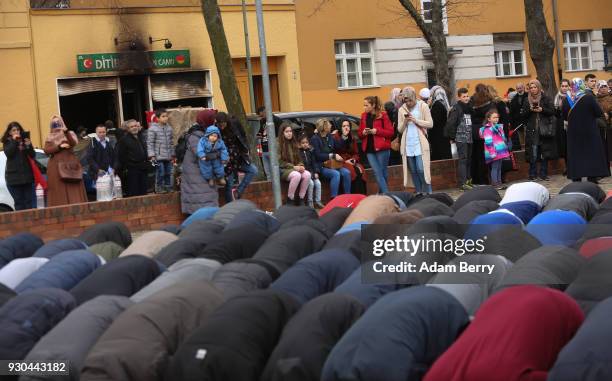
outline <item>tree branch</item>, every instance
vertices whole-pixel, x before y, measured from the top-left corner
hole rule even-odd
[[[433,40],[432,32],[429,26],[425,21],[412,2],[408,0],[399,0],[400,4],[406,9],[416,24],[423,34],[423,35],[427,42],[431,45]]]

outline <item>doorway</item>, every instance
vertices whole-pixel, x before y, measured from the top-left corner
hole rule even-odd
[[[122,100],[123,120],[135,119],[145,125],[146,121],[146,112],[149,108],[147,89],[147,76],[126,76],[124,77],[120,77],[121,95]]]
[[[97,125],[102,124],[108,120],[116,122],[119,118],[117,114],[118,106],[117,94],[116,91],[95,91],[66,96],[60,96],[59,99],[61,114],[68,128],[75,131],[81,126],[85,127],[88,133],[93,133]]]
[[[278,112],[281,110],[278,82],[278,74],[270,74],[270,86],[272,102],[272,106],[273,112]],[[261,75],[253,75],[253,84],[255,100],[256,108],[262,107],[265,105],[263,93],[263,81]]]

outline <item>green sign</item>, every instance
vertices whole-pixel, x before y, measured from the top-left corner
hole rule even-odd
[[[77,65],[79,73],[122,71],[134,70],[139,71],[154,69],[177,68],[190,68],[190,54],[189,50],[165,50],[161,51],[129,51],[117,53],[77,54]]]

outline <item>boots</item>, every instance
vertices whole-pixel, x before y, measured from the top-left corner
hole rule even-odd
[[[304,198],[298,198],[298,202],[297,206],[304,206],[306,205],[305,200]]]
[[[223,178],[218,178],[217,180],[217,184],[220,186],[225,186],[226,184],[226,180]]]

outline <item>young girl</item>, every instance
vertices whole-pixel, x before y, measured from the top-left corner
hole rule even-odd
[[[320,209],[324,208],[324,206],[321,202],[321,193],[320,170],[317,162],[314,157],[307,135],[304,134],[299,137],[299,141],[300,151],[299,149],[300,158],[307,171],[311,173],[311,178],[309,182],[309,186],[307,192],[307,196],[308,206]]]
[[[505,142],[505,137],[502,124],[499,124],[499,113],[495,110],[490,110],[486,115],[486,123],[479,131],[480,138],[484,140],[484,150],[485,162],[490,165],[491,173],[491,184],[498,189],[505,189],[502,185],[501,178],[502,159],[509,157],[508,147]]]
[[[285,181],[289,181],[288,194],[288,202],[298,205],[303,205],[305,196],[309,186],[311,175],[306,169],[300,158],[298,147],[291,124],[287,123],[283,123],[280,128],[281,134],[278,138],[279,148],[279,166],[281,173],[281,178]],[[295,200],[295,193],[299,186],[299,200]]]

